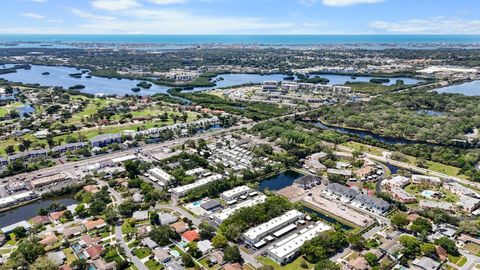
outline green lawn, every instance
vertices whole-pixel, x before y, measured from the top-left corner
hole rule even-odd
[[[77,259],[73,252],[74,251],[70,248],[65,248],[63,251],[66,256],[68,264],[69,263],[70,263],[76,260]]]
[[[199,261],[199,262],[205,269],[210,270],[216,270],[220,268],[221,267],[218,263],[214,265],[211,267],[209,267],[206,261],[207,261],[207,257],[204,258]]]
[[[463,266],[467,261],[466,257],[462,256],[456,256],[448,255],[448,260],[454,264],[458,265],[459,266]]]
[[[312,269],[313,265],[307,262],[307,261],[300,257],[288,264],[283,266],[280,265],[271,259],[267,257],[259,256],[260,257],[256,257],[256,258],[259,262],[265,266],[272,266],[274,270],[294,270],[305,269],[301,267],[301,264],[303,261],[307,263],[308,267],[306,269]]]
[[[135,232],[135,228],[132,226],[130,222],[127,222],[130,220],[125,220],[122,225],[122,233],[125,234],[133,233]]]
[[[142,247],[143,248],[138,248],[134,250],[135,255],[140,259],[146,258],[147,257],[151,255],[151,253],[149,249]]]
[[[366,82],[362,82],[351,80],[351,83],[345,84],[348,86],[352,87],[352,91],[361,93],[374,94],[378,94],[390,92],[396,90],[397,90],[401,87],[404,87],[408,85],[404,85],[400,84],[386,85],[381,84]],[[392,78],[393,82],[396,80]]]
[[[145,262],[145,267],[146,265],[149,270],[158,270],[163,269],[163,265],[158,263],[158,262],[152,259],[153,260],[147,260],[149,261]]]

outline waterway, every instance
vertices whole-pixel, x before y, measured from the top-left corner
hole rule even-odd
[[[32,65],[31,70],[22,69],[18,69],[16,73],[1,74],[0,78],[15,82],[19,82],[27,84],[38,84],[42,86],[60,86],[66,89],[76,85],[82,85],[86,87],[80,91],[91,94],[105,94],[109,95],[126,94],[151,95],[157,93],[166,93],[170,86],[158,85],[154,85],[149,89],[142,89],[137,93],[132,92],[132,88],[136,88],[140,80],[136,80],[113,78],[108,78],[93,76],[87,79],[88,73],[82,74],[80,78],[76,78],[69,76],[70,74],[81,73],[80,69],[72,67],[58,66]],[[195,87],[192,91],[203,91],[212,89],[230,87],[245,84],[259,84],[266,80],[283,81],[286,75],[282,74],[221,74],[211,79],[216,83],[216,86],[210,87]],[[316,74],[320,77],[330,79],[329,84],[343,84],[348,81],[358,81],[367,82],[374,77],[362,76],[358,76],[354,79],[350,76],[345,75],[325,74]],[[417,84],[419,80],[412,78],[390,78],[390,82],[385,85],[394,84],[396,80],[402,80],[407,84]],[[6,64],[5,67],[10,67],[12,64]]]
[[[468,96],[479,96],[480,94],[480,80],[475,80],[477,81],[468,82],[461,84],[456,85],[452,85],[434,90],[435,91],[439,93],[449,93],[462,94]]]
[[[319,121],[310,121],[308,122],[319,128],[327,130],[332,130],[340,133],[354,135],[364,138],[370,137],[374,139],[382,142],[388,144],[414,144],[423,143],[410,140],[399,138],[394,138],[382,136],[368,131],[354,129],[332,126],[324,124]]]
[[[354,228],[350,226],[343,223],[332,217],[326,215],[322,213],[310,208],[304,205],[303,210],[310,214],[312,214],[324,221],[325,221],[330,224],[335,225],[339,224],[343,230],[351,230]]]
[[[80,91],[91,94],[105,94],[109,95],[124,94],[135,94],[132,90],[132,88],[136,88],[138,83],[142,81],[136,80],[122,79],[91,76],[91,78],[87,78],[88,73],[82,74],[81,78],[75,78],[68,75],[82,72],[78,69],[72,67],[56,66],[32,65],[31,70],[18,69],[16,73],[1,74],[0,77],[1,78],[14,82],[19,82],[27,84],[38,84],[42,86],[60,86],[67,89],[70,87],[77,85],[82,85],[86,87]],[[142,95],[152,95],[156,93],[165,93],[170,87],[157,85],[153,84],[150,89],[143,89],[137,94]],[[48,71],[49,75],[43,75],[41,74]]]
[[[303,175],[295,171],[289,170],[282,173],[267,178],[262,181],[259,186],[259,191],[263,191],[267,189],[271,191],[276,191],[284,188],[288,186],[292,185],[295,180],[303,176]]]
[[[49,199],[44,199],[38,200],[16,208],[0,213],[0,228],[10,225],[23,220],[28,220],[33,217],[37,216],[40,208],[46,208],[52,203],[57,203],[62,204],[66,206],[72,205],[78,202],[72,197],[59,197],[61,198]]]

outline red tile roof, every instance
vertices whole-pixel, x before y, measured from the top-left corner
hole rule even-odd
[[[195,230],[191,230],[182,234],[182,238],[189,242],[191,242],[199,239],[199,235],[197,231]]]
[[[90,259],[94,259],[99,258],[103,251],[103,247],[99,245],[93,245],[85,250],[88,255],[89,255]]]
[[[64,212],[65,211],[59,211],[57,212],[53,212],[49,214],[50,218],[50,219],[55,220],[59,220],[62,216],[63,218]]]
[[[92,230],[106,225],[105,221],[102,219],[98,219],[96,220],[90,220],[85,222],[84,224],[87,230]]]

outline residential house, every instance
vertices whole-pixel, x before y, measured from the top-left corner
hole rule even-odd
[[[185,232],[181,235],[182,240],[186,242],[187,243],[198,240],[199,238],[199,236],[198,231],[194,230],[190,230]]]

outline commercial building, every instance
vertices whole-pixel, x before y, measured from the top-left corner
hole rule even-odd
[[[217,181],[222,179],[224,177],[220,174],[216,174],[205,178],[203,178],[193,183],[186,185],[177,187],[173,189],[172,190],[172,194],[177,197],[181,197],[185,196],[188,192],[194,189],[205,185],[211,182]]]
[[[278,217],[274,218],[267,222],[266,222],[248,230],[243,234],[243,238],[246,243],[253,246],[258,242],[264,237],[289,225],[303,218],[304,214],[296,210],[291,210]]]
[[[331,227],[322,222],[318,221],[318,222],[303,229],[297,233],[290,236],[278,242],[269,248],[268,247],[267,252],[268,256],[280,264],[284,264],[289,262],[296,258],[297,254],[303,244],[307,241],[312,239],[320,234],[320,233],[331,229]]]
[[[249,207],[265,202],[266,198],[266,196],[262,194],[263,195],[261,195],[249,200],[241,202],[230,208],[224,210],[220,212],[213,214],[212,217],[211,217],[216,224],[219,225],[230,216],[235,212],[240,209],[247,207]]]
[[[163,170],[157,167],[156,167],[148,170],[149,175],[150,173],[151,178],[157,182],[164,183],[162,184],[167,185],[170,181],[174,179],[175,178]]]
[[[253,190],[247,186],[243,185],[241,186],[239,186],[232,189],[224,192],[220,194],[220,198],[226,201],[230,201],[235,199],[243,195],[250,193]]]
[[[58,183],[67,180],[64,174],[58,173],[59,174],[55,174],[38,178],[31,180],[30,183],[31,184],[33,188],[41,188],[45,186]]]

